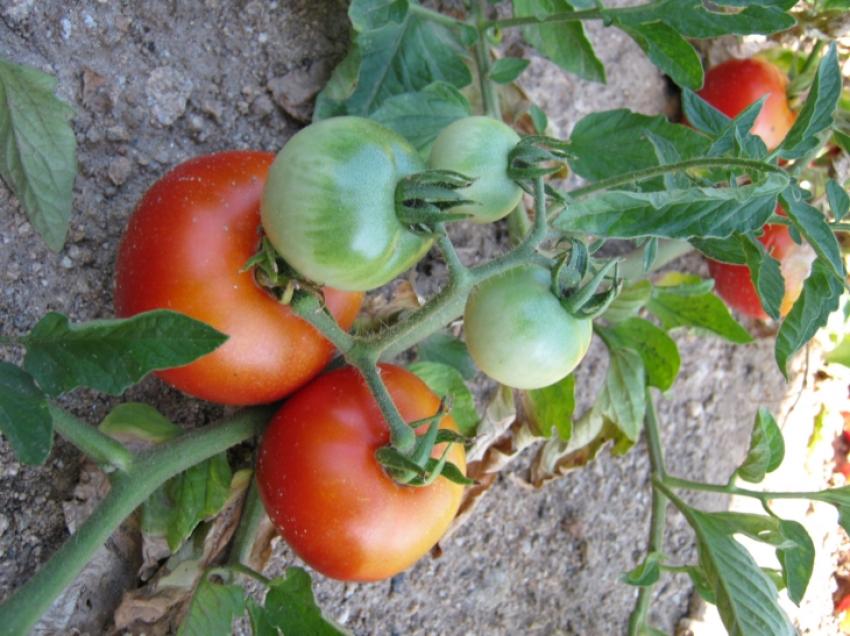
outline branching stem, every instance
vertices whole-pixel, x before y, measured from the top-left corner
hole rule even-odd
[[[113,467],[125,473],[129,472],[134,462],[133,454],[123,445],[102,432],[97,428],[79,420],[54,404],[48,406],[55,430],[97,463]]]

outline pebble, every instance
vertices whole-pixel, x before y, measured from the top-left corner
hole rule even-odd
[[[10,521],[6,515],[0,514],[0,536],[2,536],[10,526]]]
[[[62,268],[67,269],[71,269],[73,266],[73,261],[66,255],[61,259],[60,264]]]
[[[133,169],[133,163],[128,157],[122,156],[117,156],[110,164],[107,170],[108,175],[113,184],[119,186],[126,182]]]
[[[185,111],[188,99],[191,94],[193,87],[192,81],[172,67],[162,66],[154,69],[150,74],[146,83],[146,93],[153,117],[159,123],[165,126],[173,124]]]

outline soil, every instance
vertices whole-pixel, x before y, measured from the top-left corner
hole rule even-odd
[[[198,154],[232,148],[278,149],[309,118],[310,100],[346,49],[348,36],[344,2],[300,0],[234,3],[219,0],[149,3],[82,1],[74,3],[10,0],[0,11],[0,51],[6,59],[35,66],[58,77],[58,94],[74,107],[79,166],[69,240],[60,254],[51,253],[37,237],[13,196],[0,184],[0,334],[25,334],[47,310],[61,311],[75,321],[112,316],[112,264],[127,217],[146,188],[173,165]],[[646,451],[640,443],[626,458],[604,455],[590,466],[536,491],[523,481],[527,457],[500,477],[469,522],[443,544],[443,557],[423,560],[409,571],[379,584],[348,585],[316,577],[317,600],[327,613],[357,634],[622,634],[637,592],[619,582],[619,576],[642,558],[648,525],[649,489]],[[723,482],[745,454],[753,414],[760,403],[776,410],[801,381],[798,373],[789,388],[774,366],[770,339],[739,348],[712,338],[679,333],[683,367],[676,384],[658,404],[670,469],[681,476]],[[0,599],[22,583],[68,536],[68,511],[88,497],[78,490],[82,460],[74,449],[59,439],[48,462],[39,468],[18,465],[4,441],[0,446]],[[522,79],[528,94],[550,114],[555,131],[564,136],[583,114],[621,106],[651,114],[676,110],[666,82],[634,44],[621,32],[592,25],[590,31],[609,72],[607,87],[567,77],[546,61],[536,57]],[[122,555],[120,545],[109,545],[111,567],[82,576],[77,596],[67,601],[41,633],[103,633],[125,582],[133,580],[137,562]],[[63,405],[94,424],[118,401],[146,401],[186,427],[201,426],[221,416],[221,408],[201,404],[150,378],[118,400],[77,391]],[[651,615],[655,624],[670,633],[688,611],[691,593],[688,580],[673,576],[658,587]],[[504,230],[461,226],[455,234],[465,260],[481,259],[499,249]],[[580,405],[589,405],[607,363],[597,342],[579,373]],[[695,560],[694,539],[679,516],[669,521],[668,550],[677,563]],[[420,265],[415,283],[421,293],[431,293],[443,265],[434,258]],[[267,571],[271,576],[296,560],[279,541]],[[714,497],[693,497],[694,503],[718,509],[726,503]],[[676,266],[706,273],[697,257]],[[3,359],[18,361],[21,351],[2,350]]]

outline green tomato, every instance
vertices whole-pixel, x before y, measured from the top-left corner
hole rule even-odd
[[[452,208],[452,212],[468,214],[475,223],[493,222],[508,215],[518,204],[522,196],[522,189],[507,175],[508,155],[520,140],[520,136],[504,123],[489,117],[477,116],[457,120],[441,131],[431,149],[429,164],[431,168],[455,171],[475,179],[473,185],[457,191],[463,198],[476,202]]]
[[[520,389],[533,389],[550,385],[564,378],[575,368],[586,354],[592,335],[592,320],[574,317],[565,310],[550,288],[550,273],[540,266],[521,266],[486,280],[473,290],[468,299],[464,319],[465,338],[472,359],[484,373],[503,384]]]
[[[432,239],[415,234],[396,218],[395,197],[396,185],[401,178],[426,169],[424,163],[416,151],[404,138],[372,121],[355,117],[338,117],[312,124],[294,135],[279,153],[270,168],[261,206],[263,228],[272,244],[285,260],[301,274],[318,283],[347,291],[365,291],[379,287],[413,266],[430,248]]]

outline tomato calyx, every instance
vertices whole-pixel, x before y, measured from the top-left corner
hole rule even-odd
[[[450,211],[455,207],[477,203],[463,197],[459,191],[472,185],[475,180],[467,176],[451,170],[434,169],[408,175],[399,180],[395,192],[396,215],[400,222],[406,225],[414,232],[426,235],[432,235],[436,225],[447,222],[469,219],[469,214]]]
[[[255,280],[257,284],[284,305],[291,304],[295,295],[299,291],[311,295],[324,302],[324,295],[320,286],[301,277],[280,255],[268,239],[264,235],[258,250],[245,264],[242,268],[242,272],[253,270]]]
[[[526,136],[512,149],[508,156],[508,176],[522,185],[523,181],[551,175],[558,173],[560,177],[566,177],[567,170],[565,160],[569,156],[567,143],[557,139],[545,136]],[[524,187],[525,191],[530,192],[529,187]]]
[[[570,251],[561,256],[552,271],[552,291],[559,299],[563,308],[575,317],[592,320],[604,312],[619,293],[622,287],[622,280],[619,275],[619,261],[613,260],[608,262],[594,273],[587,283],[581,284],[587,278],[590,266],[590,260],[587,248],[581,241],[570,239]],[[605,281],[609,281],[608,288],[598,291]]]
[[[375,453],[376,460],[397,483],[408,486],[425,487],[433,483],[438,477],[442,476],[454,483],[462,485],[471,485],[476,482],[466,477],[460,468],[447,459],[452,444],[458,443],[467,446],[470,440],[457,432],[439,427],[440,423],[450,410],[447,402],[444,398],[434,416],[412,422],[408,425],[415,431],[427,425],[425,433],[417,436],[415,446],[409,454],[403,453],[391,445],[379,448]],[[445,445],[439,457],[432,457],[434,447],[440,444]]]

